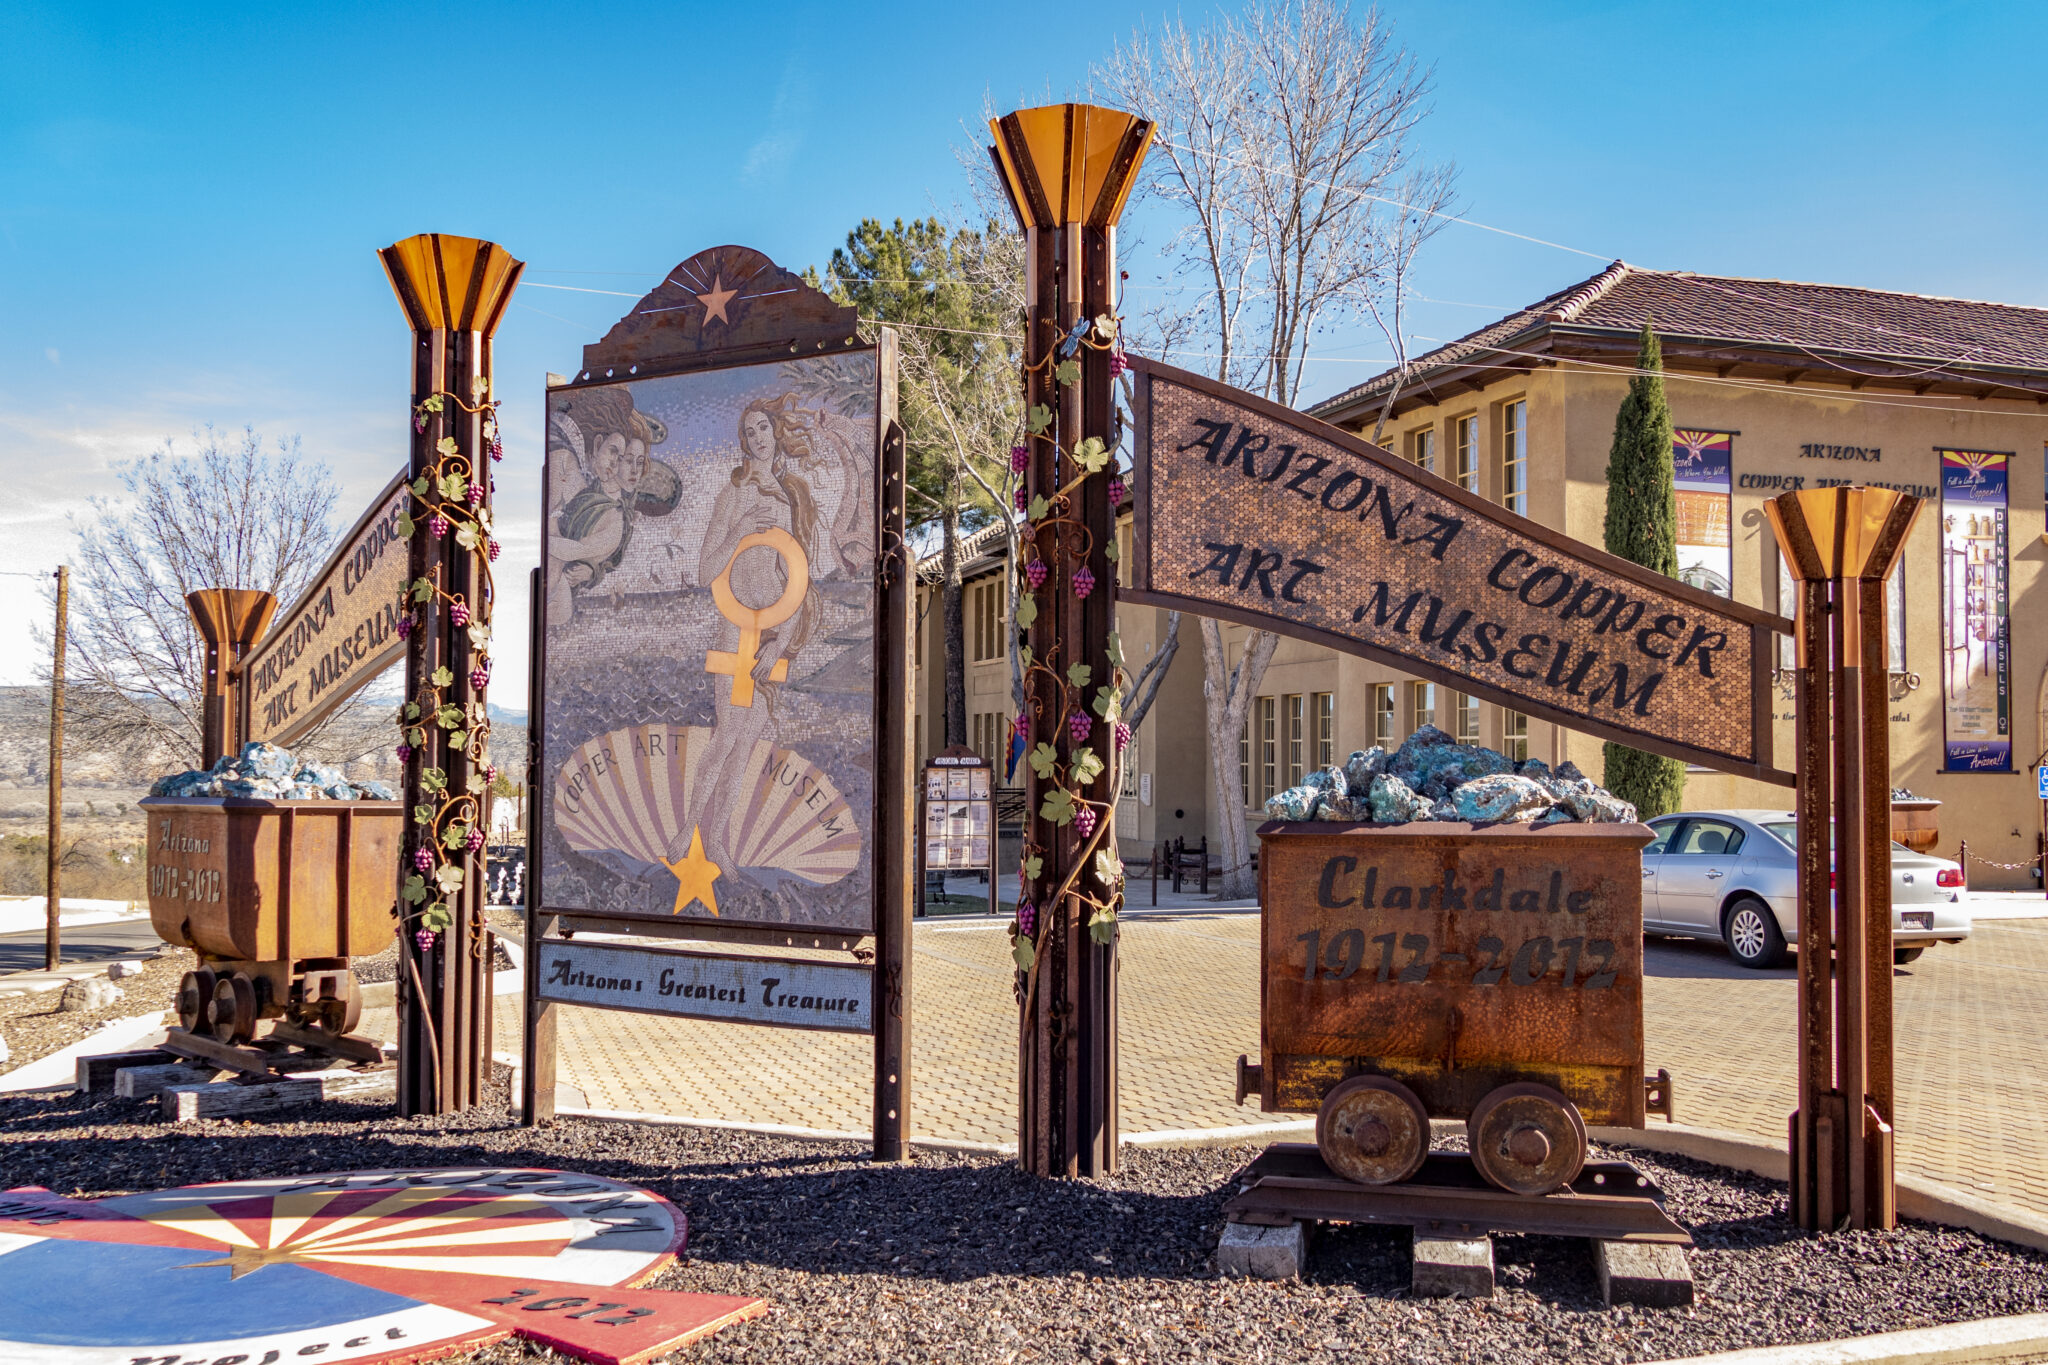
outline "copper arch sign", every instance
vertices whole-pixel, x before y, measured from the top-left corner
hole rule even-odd
[[[1119,599],[1211,616],[1328,645],[1589,734],[1706,767],[1790,786],[1795,775],[1774,766],[1769,688],[1773,632],[1792,633],[1793,622],[1668,579],[1508,511],[1349,433],[1213,380],[1134,357],[1135,532],[1131,582]]]

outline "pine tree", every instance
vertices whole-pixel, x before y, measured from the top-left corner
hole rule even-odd
[[[1673,458],[1673,424],[1663,384],[1661,346],[1648,320],[1641,333],[1637,371],[1618,411],[1608,467],[1604,540],[1607,551],[1668,576],[1677,576],[1676,515]],[[1616,796],[1633,803],[1644,820],[1681,809],[1685,780],[1683,763],[1608,741],[1604,747],[1604,783]]]

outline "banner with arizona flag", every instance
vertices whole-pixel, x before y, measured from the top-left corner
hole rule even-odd
[[[2011,772],[2013,767],[2010,698],[2008,501],[2010,453],[1940,449],[1942,480],[1942,662],[1945,772]]]
[[[1733,432],[1678,428],[1673,434],[1673,464],[1675,491],[1678,577],[1689,585],[1726,597],[1732,596],[1731,473]]]

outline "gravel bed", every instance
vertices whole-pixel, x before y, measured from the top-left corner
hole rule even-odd
[[[2048,1308],[2048,1257],[1964,1232],[1911,1223],[1890,1234],[1800,1235],[1785,1224],[1783,1185],[1673,1157],[1638,1155],[1700,1244],[1692,1253],[1699,1302],[1689,1310],[1604,1309],[1584,1241],[1511,1235],[1495,1238],[1500,1290],[1491,1302],[1409,1300],[1406,1231],[1357,1227],[1326,1228],[1313,1244],[1309,1278],[1296,1284],[1220,1279],[1212,1268],[1223,1199],[1256,1147],[1128,1151],[1121,1175],[1087,1182],[1038,1182],[999,1158],[920,1151],[910,1167],[871,1167],[854,1145],[573,1119],[531,1132],[507,1120],[502,1069],[490,1103],[458,1118],[398,1120],[388,1108],[336,1104],[263,1121],[161,1125],[151,1104],[77,1098],[0,1101],[0,1187],[29,1183],[90,1196],[218,1179],[348,1168],[514,1163],[577,1169],[647,1186],[675,1201],[692,1219],[687,1255],[654,1282],[657,1287],[766,1296],[774,1309],[677,1356],[686,1361],[925,1362],[970,1365],[1046,1362],[1367,1361],[1406,1362],[1635,1361],[1906,1328]],[[478,1362],[537,1362],[559,1358],[514,1339],[472,1354]]]
[[[0,1065],[0,1074],[43,1057],[95,1032],[102,1024],[175,1007],[178,986],[183,974],[191,969],[195,959],[190,950],[171,948],[158,958],[144,960],[144,972],[115,983],[123,997],[96,1011],[58,1012],[64,987],[0,998],[0,1037],[4,1037],[9,1049],[8,1059]]]

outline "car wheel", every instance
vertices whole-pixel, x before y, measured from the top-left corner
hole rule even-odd
[[[1764,969],[1779,966],[1784,960],[1786,945],[1773,913],[1765,903],[1752,897],[1746,897],[1735,902],[1728,911],[1724,920],[1724,940],[1731,954],[1739,964],[1752,969]]]
[[[1895,948],[1893,954],[1894,965],[1904,965],[1917,961],[1925,951],[1924,945],[1915,947]]]

